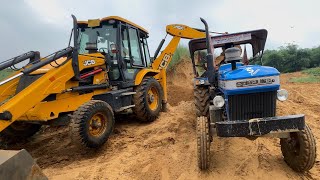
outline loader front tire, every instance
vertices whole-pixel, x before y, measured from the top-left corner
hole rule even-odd
[[[210,144],[209,125],[207,117],[203,116],[201,116],[197,118],[197,149],[198,163],[198,167],[202,170],[204,170],[208,169],[209,165],[210,157]]]
[[[138,86],[135,88],[136,93],[133,98],[134,103],[135,107],[134,106],[133,110],[137,118],[142,121],[147,122],[151,122],[155,120],[158,116],[162,108],[163,92],[162,88],[158,81],[152,77],[147,77],[143,79],[142,83]]]
[[[302,172],[310,170],[314,165],[316,160],[316,142],[311,130],[308,125],[306,125],[304,130],[303,131],[295,132],[290,133],[290,138],[283,138],[280,140],[281,150],[285,161],[288,165],[290,167],[294,170],[298,172]]]
[[[107,140],[112,132],[114,125],[114,116],[113,111],[110,105],[104,101],[96,100],[92,100],[80,106],[73,114],[71,118],[70,126],[70,130],[71,136],[73,143],[77,145],[81,145],[90,148],[97,148],[103,145]]]

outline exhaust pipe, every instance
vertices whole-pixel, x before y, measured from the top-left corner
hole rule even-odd
[[[77,80],[81,80],[80,76],[79,67],[78,59],[79,51],[78,53],[79,48],[78,39],[78,26],[76,17],[73,15],[72,14],[73,22],[73,30],[74,42],[74,46],[72,54],[72,65],[75,77]]]
[[[213,60],[214,62],[213,55],[213,54],[211,46],[213,46],[213,44],[211,44],[211,38],[209,34],[209,30],[207,22],[202,18],[199,19],[203,22],[203,23],[205,27],[206,37],[206,41],[207,53],[206,57],[207,63],[207,68],[208,80],[210,84],[213,84],[215,81],[215,72],[214,65]]]

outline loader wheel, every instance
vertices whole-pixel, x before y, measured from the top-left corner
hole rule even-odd
[[[198,165],[201,170],[205,170],[208,169],[209,165],[210,155],[210,143],[209,126],[207,117],[201,116],[197,118],[197,151],[198,161]]]
[[[308,125],[306,125],[304,130],[299,132],[294,132],[290,133],[290,138],[285,139],[285,138],[281,139],[280,141],[282,154],[283,154],[285,162],[294,170],[298,172],[302,172],[310,170],[314,165],[315,164],[316,156],[316,142],[311,130]]]
[[[197,86],[194,89],[194,96],[196,111],[196,115],[197,117],[204,116],[208,118],[209,118],[209,114],[210,98],[209,89],[207,87],[203,87]]]
[[[151,122],[155,120],[158,116],[160,112],[162,104],[163,94],[162,88],[158,81],[156,80],[152,77],[145,77],[142,82],[136,89],[136,94],[135,94],[133,99],[135,106],[133,110],[135,114],[139,120],[147,122]]]
[[[101,146],[106,142],[112,131],[114,126],[114,115],[111,106],[107,103],[103,101],[97,100],[92,100],[80,106],[73,114],[71,119],[70,128],[71,137],[74,143],[78,145],[83,145],[90,148],[97,148]]]
[[[40,130],[41,126],[40,124],[34,124],[18,121],[17,121],[13,123],[4,130],[2,131],[0,136],[2,140],[8,144],[16,143],[28,138],[32,136]]]

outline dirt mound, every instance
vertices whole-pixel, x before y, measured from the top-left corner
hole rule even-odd
[[[160,115],[159,119],[152,123],[143,123],[127,117],[121,117],[117,119],[114,133],[106,144],[100,149],[87,151],[78,149],[71,144],[67,128],[51,128],[42,133],[37,135],[21,147],[25,148],[36,158],[39,165],[44,169],[44,173],[51,179],[320,179],[320,165],[318,160],[315,167],[310,172],[303,174],[296,173],[289,168],[283,160],[278,139],[263,138],[252,141],[244,138],[221,138],[215,137],[211,147],[212,151],[210,169],[206,172],[199,172],[197,165],[195,127],[195,119],[192,90],[192,66],[185,61],[178,66],[173,74],[169,74],[169,111]],[[301,84],[289,83],[288,79],[294,74],[286,74],[281,77],[282,87],[290,92],[289,100],[283,103],[278,103],[278,115],[306,113],[306,119],[318,140],[320,136],[320,98],[320,84]],[[319,149],[319,142],[317,148]]]
[[[168,87],[168,103],[174,106],[179,105],[177,104],[181,101],[193,101],[193,71],[190,59],[183,59],[175,68],[167,73],[168,79],[167,85]]]

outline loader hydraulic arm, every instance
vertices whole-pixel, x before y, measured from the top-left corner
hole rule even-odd
[[[152,64],[152,68],[155,70],[165,70],[172,59],[172,57],[179,43],[181,38],[188,39],[200,38],[204,38],[206,36],[205,32],[201,32],[198,30],[192,28],[185,25],[179,24],[171,24],[166,27],[166,32],[172,36],[174,37],[172,39],[167,46],[158,57],[156,57],[160,49],[164,42],[164,40],[162,40],[161,44],[157,51],[155,55],[155,59]]]
[[[181,38],[187,39],[202,38],[206,37],[206,33],[192,28],[185,25],[177,24],[167,25],[166,30],[167,34],[171,35],[173,37],[167,46],[161,53],[158,57],[156,57],[162,46],[164,42],[164,38],[161,42],[160,45],[157,50],[154,57],[155,59],[152,64],[152,69],[155,70],[160,71],[158,75],[158,78],[161,85],[163,89],[163,103],[165,104],[167,101],[167,93],[166,74],[166,70],[168,66],[172,59],[174,53],[179,43]]]

